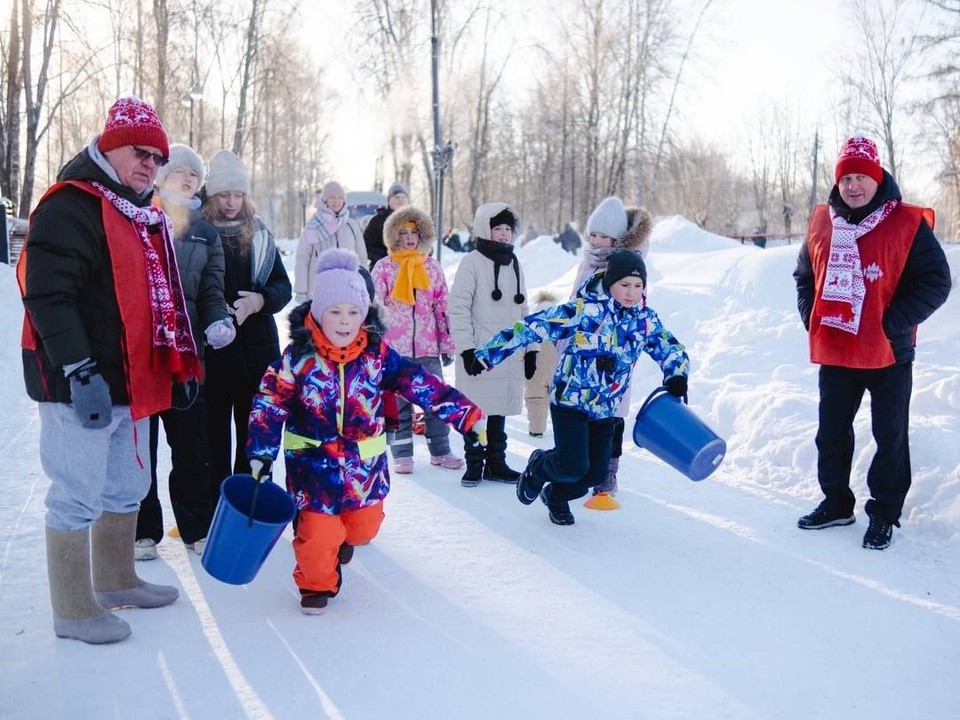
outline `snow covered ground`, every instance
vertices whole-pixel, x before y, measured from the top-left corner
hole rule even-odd
[[[53,637],[42,540],[46,481],[37,458],[37,407],[24,396],[18,348],[21,310],[12,270],[0,265],[0,467],[0,717],[5,718],[397,718],[653,719],[672,718],[957,718],[960,698],[960,292],[921,328],[911,417],[914,484],[892,546],[885,552],[862,551],[864,475],[872,453],[866,400],[857,422],[856,479],[858,523],[818,533],[799,531],[795,520],[819,501],[815,477],[816,369],[807,362],[806,340],[795,309],[792,273],[798,246],[760,250],[703,233],[681,218],[665,218],[656,227],[650,257],[650,303],[692,354],[690,405],[728,441],[729,454],[717,474],[696,484],[629,443],[619,473],[623,509],[605,514],[575,505],[576,526],[554,527],[542,505],[521,506],[510,487],[492,483],[461,489],[458,473],[430,467],[422,440],[416,446],[417,473],[395,478],[381,535],[345,568],[342,592],[319,617],[299,613],[289,529],[253,583],[239,588],[217,582],[173,539],[162,542],[160,560],[137,565],[145,579],[178,585],[182,598],[170,608],[122,612],[135,634],[116,646],[93,647]],[[549,287],[565,299],[578,261],[541,237],[519,250],[530,288]],[[516,468],[550,439],[532,439],[523,416],[508,419],[509,459]],[[634,410],[659,380],[655,364],[643,358],[634,379]],[[947,246],[955,277],[960,270],[960,246]],[[451,280],[459,257],[447,251],[442,257]]]

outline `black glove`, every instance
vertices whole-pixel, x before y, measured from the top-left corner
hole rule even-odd
[[[688,389],[688,381],[686,376],[678,375],[679,376],[674,376],[666,380],[665,385],[669,393],[674,396],[686,400]]]
[[[261,483],[272,481],[272,459],[264,457],[255,457],[250,459],[251,473],[255,480]]]
[[[95,361],[89,360],[68,375],[71,393],[71,401],[84,429],[101,429],[106,427],[110,424],[112,417],[112,401],[108,384],[99,373]]]
[[[187,410],[192,406],[198,397],[200,392],[200,386],[197,379],[192,378],[185,382],[174,383],[172,395],[172,407],[177,410]]]
[[[475,348],[464,350],[461,354],[463,360],[465,371],[471,376],[478,376],[487,369],[485,365],[475,357]]]
[[[528,380],[532,379],[536,372],[538,351],[527,351],[524,356],[524,368],[525,378]]]
[[[443,367],[448,367],[455,361],[452,355],[444,353],[445,354],[441,354],[441,362]]]

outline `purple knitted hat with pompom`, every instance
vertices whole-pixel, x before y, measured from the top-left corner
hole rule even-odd
[[[364,278],[360,275],[358,256],[353,251],[337,248],[333,248],[325,251],[318,257],[311,312],[316,321],[320,322],[323,313],[329,306],[342,303],[348,303],[359,307],[362,315],[366,316],[370,303],[370,298]]]

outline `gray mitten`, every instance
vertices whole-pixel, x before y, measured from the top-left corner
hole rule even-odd
[[[75,369],[67,376],[70,383],[71,395],[71,401],[83,427],[87,429],[101,429],[106,427],[110,424],[112,417],[112,403],[109,387],[103,377],[99,374],[96,363],[92,360],[88,360],[79,367]]]

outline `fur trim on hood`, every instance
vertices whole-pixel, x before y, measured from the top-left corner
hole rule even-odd
[[[402,227],[408,222],[414,222],[420,234],[419,251],[429,255],[436,238],[436,232],[434,222],[427,213],[412,206],[407,205],[399,208],[391,214],[384,224],[383,235],[384,244],[389,252],[400,250],[399,234]]]
[[[552,292],[545,289],[540,289],[535,295],[533,299],[533,306],[537,312],[538,311],[556,305],[560,302],[558,297]]]
[[[618,248],[632,249],[640,253],[643,258],[647,255],[649,248],[649,239],[653,225],[653,216],[644,208],[637,205],[626,208],[628,223],[628,229],[624,235],[614,246]]]

